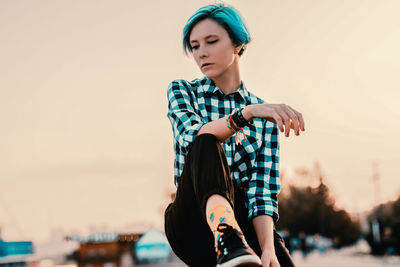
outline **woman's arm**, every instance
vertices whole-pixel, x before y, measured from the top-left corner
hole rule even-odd
[[[228,128],[226,120],[226,116],[222,118],[218,119],[207,123],[202,126],[198,132],[198,136],[200,134],[206,133],[210,133],[214,135],[222,142],[226,141],[229,138],[234,134],[231,129]],[[250,110],[250,106],[246,106],[242,111],[242,113],[244,117],[247,121],[251,120]]]
[[[279,128],[281,132],[285,132],[285,134],[288,138],[290,129],[293,129],[297,136],[299,134],[299,130],[305,131],[304,122],[301,114],[289,106],[284,104],[268,104],[259,104],[249,105],[245,107],[242,111],[244,117],[248,122],[254,118],[265,118],[274,122],[277,123]],[[198,135],[204,133],[209,133],[214,134],[222,143],[233,135],[232,130],[228,128],[227,123],[225,117],[207,123],[202,126],[198,132]],[[285,130],[283,126],[283,125],[285,125]]]
[[[211,121],[203,125],[200,129],[197,134],[198,135],[205,133],[210,133],[214,135],[218,138],[219,141],[224,142],[234,134],[231,129],[229,129],[227,125],[226,118],[224,117],[213,121]]]
[[[273,226],[274,222],[272,217],[268,215],[259,215],[252,220],[257,236],[260,246],[262,251],[270,249],[274,250],[273,233]]]
[[[275,254],[274,242],[273,231],[273,226],[274,222],[272,217],[268,215],[261,215],[256,217],[252,220],[262,252],[262,256],[261,258],[262,262],[262,266],[279,266],[279,264]]]

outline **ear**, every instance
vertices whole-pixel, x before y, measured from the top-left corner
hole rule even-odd
[[[245,44],[241,44],[243,45],[239,45],[235,47],[234,53],[237,54],[242,50],[243,47],[245,50]]]

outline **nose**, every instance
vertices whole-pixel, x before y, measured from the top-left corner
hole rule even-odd
[[[200,58],[206,58],[208,56],[208,52],[206,48],[203,46],[202,45],[199,49],[199,54],[198,54]]]

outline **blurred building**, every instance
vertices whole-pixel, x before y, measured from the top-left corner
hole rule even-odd
[[[164,263],[169,261],[171,257],[171,253],[172,251],[167,239],[164,233],[152,228],[147,232],[139,239],[135,245],[135,257],[138,263]]]
[[[9,242],[3,241],[0,237],[0,267],[22,267],[26,266],[33,265],[34,261],[32,256],[34,252],[33,242],[29,241],[23,241]]]
[[[131,262],[135,261],[134,254],[135,249],[134,244],[144,233],[130,233],[126,234],[110,233],[97,233],[99,234],[94,234],[87,237],[75,236],[67,236],[67,240],[77,241],[81,244],[78,249],[70,258],[76,261],[77,265],[80,267],[118,267],[132,264],[124,264],[127,260]]]
[[[79,242],[79,248],[69,256],[69,260],[74,260],[79,267],[128,267],[136,264],[149,263],[164,263],[169,261],[173,258],[173,254],[166,237],[164,233],[153,228],[144,232],[128,233],[97,233],[85,237],[79,236],[70,236],[66,237],[67,240]]]

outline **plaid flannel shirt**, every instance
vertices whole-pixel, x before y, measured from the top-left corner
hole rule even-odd
[[[278,203],[277,196],[280,191],[279,164],[279,145],[277,124],[262,118],[254,118],[251,126],[243,128],[247,140],[242,140],[242,144],[236,145],[235,140],[235,134],[224,142],[222,144],[225,151],[232,178],[234,185],[245,189],[248,200],[246,204],[249,220],[259,215],[265,214],[273,217],[276,222],[278,218]],[[184,80],[175,80],[170,83],[167,90],[168,102],[168,111],[167,116],[171,122],[174,138],[175,161],[174,166],[175,185],[177,186],[182,172],[189,144],[195,139],[199,130],[204,124],[229,115],[236,108],[241,108],[253,104],[263,103],[264,101],[254,95],[247,90],[242,82],[240,88],[228,95],[222,92],[211,79],[204,76],[202,79],[195,79],[191,82]]]

